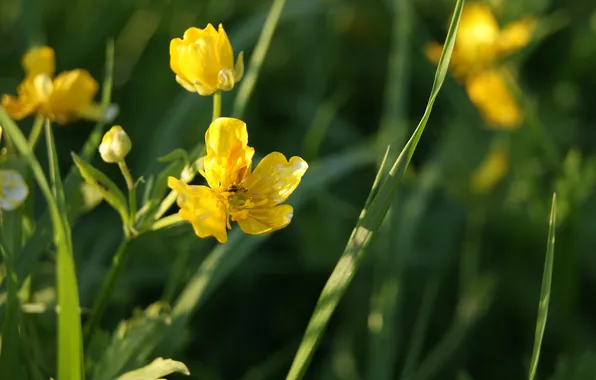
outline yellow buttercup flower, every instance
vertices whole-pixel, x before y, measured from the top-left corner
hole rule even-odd
[[[450,63],[450,69],[455,77],[461,80],[470,75],[489,68],[496,60],[501,59],[527,45],[531,40],[536,23],[534,19],[528,17],[512,23],[501,29],[489,6],[483,3],[473,2],[465,5],[461,15],[457,37]],[[426,48],[427,57],[434,63],[438,62],[443,46],[432,41]]]
[[[27,197],[29,190],[22,176],[16,170],[0,170],[0,209],[7,211],[11,211],[17,208]]]
[[[168,186],[178,193],[179,216],[192,224],[196,234],[200,237],[214,236],[221,244],[227,242],[227,229],[231,229],[230,220],[237,222],[242,230],[248,234],[261,234],[274,231],[286,227],[292,219],[293,209],[291,205],[282,204],[296,188],[309,165],[300,157],[293,157],[288,160],[282,153],[274,152],[264,157],[253,171],[252,166],[253,148],[248,146],[248,135],[245,122],[232,118],[219,118],[212,122],[205,135],[207,154],[204,158],[204,169],[199,172],[206,178],[208,186],[193,186],[173,177],[168,177]]]
[[[523,113],[509,89],[505,80],[501,74],[494,70],[489,70],[470,76],[466,80],[465,87],[469,98],[479,111],[487,123],[492,127],[505,130],[513,130],[521,124],[523,119]]]
[[[170,67],[176,75],[176,81],[189,91],[198,93],[205,96],[213,94],[217,90],[229,91],[240,81],[244,73],[243,52],[240,52],[235,65],[232,46],[221,23],[217,30],[209,23],[204,30],[194,27],[187,29],[182,39],[178,38],[172,39],[170,45]]]
[[[79,69],[63,72],[54,78],[54,51],[50,47],[44,46],[30,49],[24,56],[22,64],[26,72],[26,76],[17,89],[18,97],[4,95],[1,100],[2,105],[13,119],[20,120],[32,114],[37,113],[53,121],[63,124],[74,119],[81,118],[96,120],[101,118],[100,105],[92,102],[99,88],[98,82],[85,70]]]
[[[471,179],[470,186],[472,192],[478,194],[484,194],[490,192],[507,174],[509,166],[509,159],[507,151],[504,147],[496,147],[490,151],[479,166],[474,172]]]

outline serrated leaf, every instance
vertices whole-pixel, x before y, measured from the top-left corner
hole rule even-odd
[[[181,373],[186,375],[190,375],[190,372],[184,363],[170,359],[158,358],[146,366],[136,370],[128,372],[118,377],[117,380],[160,380],[164,376],[166,376],[176,372]]]
[[[120,215],[124,223],[128,223],[128,210],[126,198],[122,192],[115,183],[108,178],[105,174],[88,163],[80,159],[80,157],[73,152],[71,154],[76,165],[81,175],[87,183],[95,188],[102,196]]]

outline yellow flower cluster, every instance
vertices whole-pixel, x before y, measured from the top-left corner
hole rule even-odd
[[[207,182],[207,186],[188,185],[182,180],[172,177],[168,177],[168,186],[178,194],[177,201],[181,218],[191,223],[197,236],[202,238],[212,236],[222,243],[227,242],[227,229],[231,229],[231,221],[236,221],[246,234],[263,234],[286,227],[293,218],[293,207],[283,203],[297,187],[309,165],[300,157],[293,157],[288,160],[283,154],[275,152],[265,156],[253,171],[252,162],[255,151],[248,144],[248,135],[246,124],[238,119],[221,117],[213,120],[205,135],[206,156],[202,158],[204,167],[200,172]],[[205,29],[189,28],[182,39],[174,38],[170,45],[170,65],[176,76],[176,81],[186,90],[203,95],[210,95],[218,91],[230,91],[242,77],[244,71],[243,56],[241,52],[234,66],[232,47],[222,26],[217,30],[209,23]]]
[[[460,21],[459,29],[450,64],[450,70],[457,79],[464,83],[467,93],[470,99],[480,112],[488,125],[494,128],[509,130],[517,128],[523,120],[523,113],[509,89],[506,80],[495,66],[499,61],[528,44],[531,40],[536,21],[531,18],[526,18],[513,22],[501,30],[488,5],[483,3],[473,2],[466,5],[463,10]],[[426,54],[431,61],[438,62],[442,49],[440,44],[433,42],[426,46]]]
[[[250,234],[262,234],[283,228],[289,224],[293,215],[293,208],[289,205],[281,205],[297,187],[308,166],[301,157],[293,157],[288,160],[282,153],[274,152],[264,157],[253,171],[252,164],[254,149],[248,145],[248,136],[246,124],[240,120],[231,118],[217,118],[209,127],[205,136],[207,154],[204,158],[204,169],[200,172],[207,181],[208,186],[191,186],[173,177],[168,177],[168,185],[179,194],[178,201],[180,216],[192,224],[196,234],[200,237],[214,236],[220,243],[227,242],[227,228],[231,228],[230,219],[237,222],[244,232]]]
[[[101,117],[99,104],[92,103],[99,86],[93,77],[86,70],[78,69],[62,72],[54,78],[55,68],[54,49],[44,46],[31,48],[23,57],[22,64],[26,74],[25,78],[17,87],[18,97],[4,95],[1,100],[2,105],[13,119],[19,120],[36,113],[44,117],[62,124],[66,123],[74,119],[81,118],[96,120]]]

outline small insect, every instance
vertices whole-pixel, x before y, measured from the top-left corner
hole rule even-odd
[[[227,189],[227,192],[233,193],[242,192],[246,192],[247,190],[247,189],[241,186],[235,185],[236,184],[232,185]]]

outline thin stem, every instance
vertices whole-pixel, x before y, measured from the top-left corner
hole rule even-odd
[[[177,194],[176,192],[172,190],[164,199],[161,203],[157,212],[156,213],[154,218],[157,220],[160,219],[175,202],[177,198]]]
[[[124,159],[118,162],[118,165],[125,179],[127,186],[129,194],[129,201],[130,217],[129,221],[130,227],[134,227],[136,220],[137,207],[136,194],[136,187],[130,171]]]
[[[151,231],[153,231],[165,228],[174,225],[183,221],[182,217],[177,213],[176,213],[160,219],[155,222],[150,228]]]
[[[212,121],[220,117],[221,113],[221,106],[222,98],[221,91],[217,90],[213,95],[213,106]]]
[[[89,319],[85,325],[83,334],[84,338],[84,347],[88,346],[95,330],[104,313],[118,278],[125,264],[128,259],[130,250],[127,249],[131,240],[129,238],[125,238],[120,244],[113,258],[111,266],[107,275],[104,280],[103,284],[97,299],[93,306]]]
[[[28,143],[31,150],[34,151],[38,140],[44,125],[44,117],[40,115],[38,115],[35,120],[32,129],[28,138]]]

